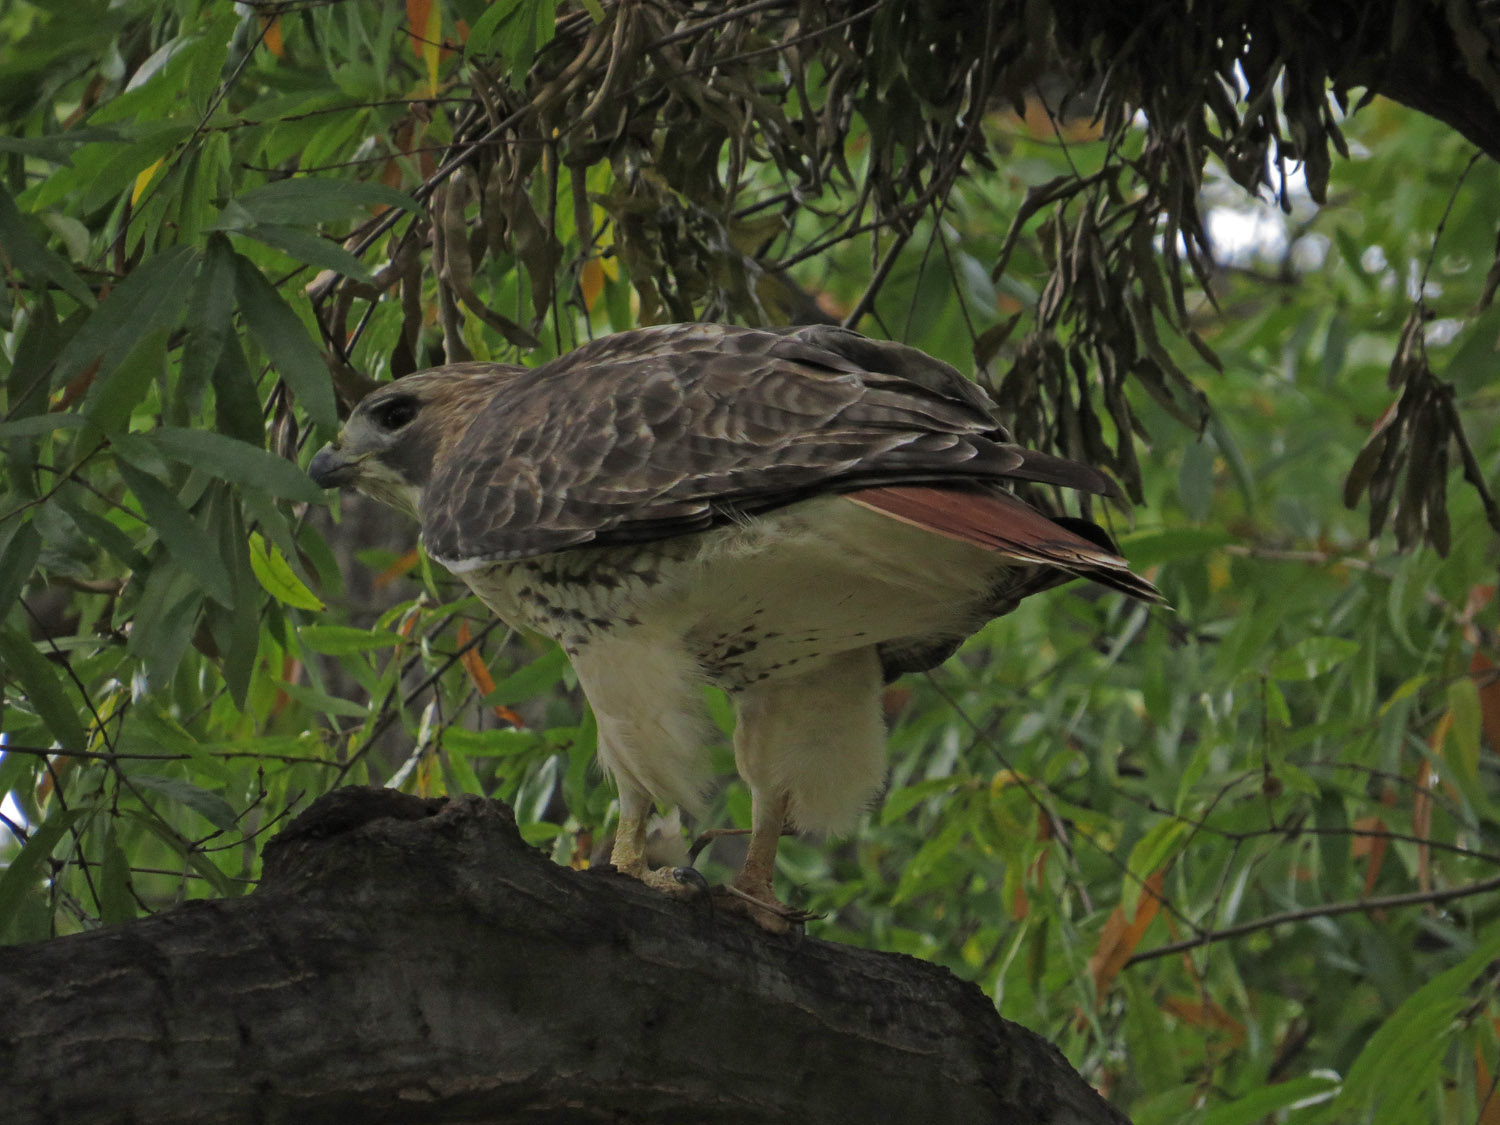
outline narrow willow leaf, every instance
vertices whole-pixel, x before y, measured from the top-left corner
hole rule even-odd
[[[367,283],[373,283],[373,278],[367,266],[358,258],[338,244],[316,235],[281,225],[260,223],[246,229],[244,233],[288,255],[297,261],[323,269],[328,269]]]
[[[1160,563],[1199,557],[1234,541],[1234,537],[1226,532],[1210,528],[1178,528],[1162,531],[1141,533],[1124,537],[1120,542],[1122,552],[1136,568],[1149,567]]]
[[[160,793],[194,810],[219,829],[230,829],[237,818],[232,806],[222,795],[180,779],[131,772],[129,779],[131,785]]]
[[[269,545],[259,533],[252,533],[249,542],[249,559],[255,576],[265,590],[282,603],[297,608],[318,611],[324,610],[324,605],[296,575],[279,549],[273,545]]]
[[[62,429],[78,429],[86,425],[86,419],[80,415],[59,413],[48,413],[0,423],[0,440],[9,440],[38,437]]]
[[[1447,693],[1449,708],[1452,715],[1452,733],[1458,764],[1467,782],[1472,786],[1479,781],[1482,717],[1479,691],[1474,679],[1465,676],[1451,682]]]
[[[333,696],[310,686],[286,682],[281,682],[278,688],[289,698],[311,710],[321,712],[330,716],[359,719],[366,719],[371,711],[369,706]]]
[[[165,844],[207,881],[218,897],[235,897],[242,892],[210,859],[186,840],[173,827],[154,812],[122,808],[121,813],[140,824]]]
[[[235,255],[236,290],[241,311],[256,341],[269,357],[306,412],[314,421],[331,429],[338,424],[331,378],[319,349],[313,342],[300,319],[248,258]]]
[[[102,377],[142,339],[156,329],[174,327],[182,315],[196,270],[192,267],[197,254],[191,247],[177,247],[145,259],[102,301],[57,357],[54,382],[66,381],[96,359],[100,364],[98,376]]]
[[[213,375],[232,329],[235,291],[235,269],[234,252],[225,235],[214,233],[209,236],[188,309],[185,339],[182,352],[180,392],[192,401]]]
[[[68,513],[84,534],[95,544],[131,570],[144,570],[149,564],[131,536],[110,520],[76,504],[61,493],[55,500],[63,503]],[[3,563],[0,563],[0,573],[3,573]],[[0,606],[6,603],[0,597]]]
[[[933,796],[950,793],[962,783],[962,779],[950,777],[940,777],[925,780],[901,788],[887,795],[879,806],[879,821],[885,825],[896,823],[919,804]]]
[[[215,540],[170,490],[154,477],[122,460],[117,460],[117,467],[123,480],[138,500],[149,524],[181,568],[193,576],[210,596],[226,607],[232,605],[233,591]]]
[[[55,809],[45,822],[34,830],[20,852],[11,859],[7,868],[0,872],[0,937],[10,940],[9,926],[22,899],[37,886],[45,876],[46,866],[58,844],[71,827],[83,816],[93,810],[75,805],[68,809]]]
[[[495,39],[501,25],[506,23],[516,14],[517,10],[525,6],[527,0],[494,0],[472,26],[466,44],[468,50],[476,52],[488,52],[496,48]]]
[[[1128,874],[1124,877],[1121,908],[1127,916],[1133,916],[1139,903],[1145,881],[1163,869],[1177,853],[1190,837],[1191,825],[1188,821],[1179,819],[1164,819],[1156,823],[1132,848],[1127,864]]]
[[[1225,1106],[1217,1106],[1199,1119],[1199,1125],[1258,1125],[1275,1113],[1293,1106],[1313,1106],[1338,1094],[1338,1077],[1331,1074],[1310,1074],[1300,1079],[1292,1079],[1257,1089]]]
[[[106,926],[133,920],[137,915],[134,898],[131,892],[129,859],[119,841],[114,819],[110,818],[103,833],[102,849],[103,859],[98,880],[100,919]]]
[[[1330,637],[1309,637],[1295,644],[1278,655],[1272,663],[1270,674],[1277,679],[1289,681],[1309,680],[1324,675],[1352,656],[1360,648],[1357,642],[1346,638]]]
[[[1331,1108],[1329,1120],[1403,1120],[1402,1113],[1431,1091],[1440,1075],[1444,1055],[1448,1047],[1447,1029],[1469,1001],[1469,993],[1488,965],[1500,952],[1500,926],[1491,925],[1466,958],[1413,991],[1370,1037],[1348,1071],[1343,1088]]]
[[[550,688],[560,680],[567,667],[567,659],[561,648],[553,645],[546,654],[498,682],[494,690],[484,697],[482,702],[487,706],[518,702],[535,697]]]
[[[152,568],[132,622],[127,647],[141,662],[149,686],[166,687],[177,672],[190,642],[204,598],[201,584],[178,565],[174,557],[170,560],[161,560]]]
[[[309,649],[327,655],[343,655],[399,645],[406,639],[397,633],[368,630],[338,625],[312,625],[303,627],[296,632],[299,639]]]
[[[238,338],[231,334],[225,341],[211,376],[215,394],[214,418],[216,430],[228,436],[258,446],[265,441],[265,430],[261,413],[261,406],[254,378]]]
[[[162,426],[143,435],[165,456],[219,478],[293,500],[317,501],[323,498],[324,492],[298,466],[262,448],[212,431]]]
[[[36,138],[0,137],[0,152],[12,152],[66,166],[71,164],[70,153],[79,146],[89,144],[123,143],[127,138],[110,129],[79,127],[62,133]]]
[[[66,749],[83,751],[87,746],[87,736],[77,708],[70,699],[58,674],[47,659],[40,654],[29,639],[9,629],[0,629],[0,667],[8,678],[16,681],[27,700],[46,725],[57,742]]]
[[[1187,446],[1184,450],[1180,466],[1178,485],[1178,495],[1184,510],[1194,521],[1201,522],[1207,519],[1212,509],[1214,496],[1214,452],[1205,441],[1200,440]]]
[[[41,538],[32,521],[28,520],[16,527],[0,551],[0,623],[13,606],[34,569],[41,549]]]
[[[262,599],[250,559],[247,530],[240,507],[225,496],[224,517],[221,522],[220,551],[229,560],[234,596],[228,627],[228,635],[221,643],[222,658],[221,669],[232,699],[241,712],[245,709],[256,666],[260,643]]]
[[[50,410],[48,398],[55,357],[91,314],[85,309],[80,309],[60,325],[57,319],[50,296],[44,292],[33,304],[29,323],[14,346],[12,364],[4,383],[7,396],[6,414],[15,422],[30,421],[33,416],[64,417]],[[5,441],[4,446],[6,457],[15,470],[11,478],[14,484],[29,492],[31,483],[30,458],[20,441]]]
[[[381,205],[418,212],[422,207],[408,195],[382,184],[329,178],[296,177],[276,180],[238,196],[235,201],[256,223],[278,225],[303,225],[347,220],[365,208]]]
[[[140,174],[160,162],[182,141],[194,132],[194,125],[171,122],[152,129],[146,135],[132,139],[128,145],[119,147],[88,181],[77,199],[79,213],[87,213],[115,203],[119,194],[128,188],[133,189]],[[45,193],[40,193],[37,200],[45,198]],[[141,121],[151,121],[150,116]]]
[[[505,757],[533,752],[544,747],[545,739],[538,732],[499,728],[477,731],[473,731],[455,726],[444,730],[442,737],[444,747],[467,756]]]
[[[31,234],[12,197],[0,186],[0,245],[4,245],[6,255],[21,272],[41,277],[52,282],[87,307],[91,308],[96,304],[92,291],[74,272],[68,262]]]
[[[153,332],[141,340],[119,364],[103,378],[97,378],[84,404],[83,413],[100,432],[108,434],[128,427],[132,411],[145,397],[155,377],[160,376],[166,366],[168,331],[163,328]]]

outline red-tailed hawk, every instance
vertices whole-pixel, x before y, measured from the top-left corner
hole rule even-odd
[[[620,870],[670,892],[685,893],[678,873],[645,865],[644,838],[654,799],[695,809],[707,779],[701,684],[723,687],[737,703],[736,763],[753,796],[753,823],[747,861],[732,885],[758,923],[779,930],[792,915],[772,894],[773,859],[783,827],[839,833],[850,831],[882,783],[885,767],[882,685],[902,672],[933,668],[985,622],[1013,610],[1022,598],[1080,575],[1144,600],[1158,597],[1092,522],[1044,515],[1011,494],[1009,482],[1034,482],[1096,493],[1113,491],[1106,477],[1085,465],[1017,447],[995,421],[993,402],[954,369],[909,347],[823,326],[765,330],[689,323],[625,332],[592,342],[535,369],[480,363],[455,364],[404,377],[367,395],[308,469],[323,487],[353,486],[417,517],[428,553],[458,575],[506,622],[553,637],[568,653],[597,719],[599,761],[620,787],[620,820],[611,862]]]

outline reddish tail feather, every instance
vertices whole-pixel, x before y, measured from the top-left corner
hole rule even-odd
[[[914,486],[892,486],[859,490],[846,494],[847,498],[890,517],[952,539],[967,542],[1026,563],[1052,567],[1083,576],[1143,601],[1160,602],[1162,596],[1151,583],[1133,573],[1103,529],[1086,521],[1070,519],[1071,528],[1055,521],[1003,490],[964,490]]]

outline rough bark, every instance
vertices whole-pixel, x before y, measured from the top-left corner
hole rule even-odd
[[[197,903],[128,925],[9,950],[0,959],[0,1114],[7,1122],[478,1121],[571,1122],[943,1121],[1117,1123],[1123,1120],[1039,1036],[1000,1019],[979,989],[926,962],[795,937],[778,938],[690,903],[674,903],[619,875],[560,868],[522,842],[508,808],[479,798],[425,801],[382,790],[341,790],[318,802],[268,847],[263,887],[244,899]]]

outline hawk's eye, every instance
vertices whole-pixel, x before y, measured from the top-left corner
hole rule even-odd
[[[371,408],[369,412],[371,418],[380,429],[387,431],[395,431],[406,425],[417,415],[419,407],[417,400],[410,396],[397,396],[386,400]]]

